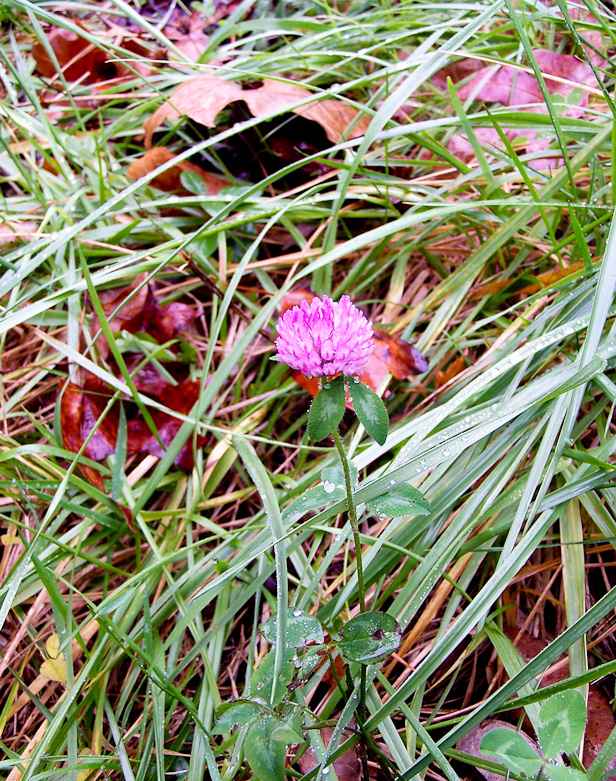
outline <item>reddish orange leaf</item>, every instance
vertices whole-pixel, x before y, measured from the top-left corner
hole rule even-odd
[[[212,173],[207,172],[198,166],[188,161],[182,161],[155,177],[150,184],[164,191],[171,191],[184,190],[181,180],[181,174],[186,171],[192,172],[198,175],[206,185],[207,193],[211,195],[218,193],[221,189],[230,185],[229,181]],[[126,172],[127,178],[133,180],[138,179],[150,173],[176,156],[164,147],[155,147],[150,149],[141,157],[132,162]]]

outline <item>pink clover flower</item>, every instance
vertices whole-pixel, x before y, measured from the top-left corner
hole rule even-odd
[[[306,301],[286,311],[278,321],[276,344],[278,360],[310,377],[330,376],[337,374],[356,375],[374,350],[372,325],[358,308],[354,305],[349,296],[344,295],[338,303],[325,296],[322,300],[315,297],[310,304]]]

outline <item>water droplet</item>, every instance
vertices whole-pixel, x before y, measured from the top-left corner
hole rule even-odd
[[[391,479],[389,482],[389,483],[391,486],[395,486],[397,483],[398,482],[394,479]]]
[[[333,482],[327,481],[325,481],[323,485],[324,491],[328,494],[330,494],[334,492],[336,488],[336,486]]]
[[[218,562],[218,558],[213,556],[211,560],[214,565],[216,565]]]
[[[450,450],[448,449],[444,449],[442,450],[442,454],[444,457],[448,457],[450,454]]]
[[[471,418],[470,416],[466,416],[464,419],[464,422],[468,424],[471,423]]]
[[[331,383],[327,382],[326,382],[322,384],[323,389],[330,389],[331,387]]]
[[[464,435],[461,437],[461,441],[463,442],[467,442],[468,440],[468,436]]]
[[[301,499],[301,501],[305,502],[307,499],[307,497],[306,496],[302,496]]]
[[[359,384],[360,382],[360,381],[359,377],[353,377],[353,381],[355,384]]]
[[[322,769],[322,775],[328,775],[330,771],[331,770],[327,767]]]
[[[354,694],[353,696],[353,700],[357,700],[359,699],[358,694]]]
[[[258,683],[256,687],[257,691],[261,691],[264,685],[265,684],[261,683],[262,682]]]
[[[297,618],[303,615],[303,610],[297,608],[292,611],[293,616]]]
[[[416,473],[419,474],[423,471],[420,466],[416,468]]]

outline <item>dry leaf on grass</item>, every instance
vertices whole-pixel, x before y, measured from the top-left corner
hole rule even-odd
[[[37,228],[36,222],[30,221],[25,221],[21,223],[4,222],[0,224],[0,245],[11,244],[25,238],[31,239]]]
[[[499,103],[506,106],[533,106],[521,109],[530,113],[549,113],[538,81],[534,74],[509,65],[496,66],[492,64],[478,70],[469,82],[457,91],[461,101],[470,98],[487,103]],[[545,49],[535,49],[533,53],[544,79],[548,92],[568,101],[569,105],[563,112],[565,117],[578,118],[584,115],[589,99],[588,87],[596,89],[598,84],[591,67],[574,56]],[[547,149],[551,143],[550,138],[540,137],[535,129],[509,128],[503,131],[508,140],[523,139],[526,153],[536,153]],[[470,163],[475,160],[475,153],[465,133],[452,136],[447,146],[448,150],[464,163]],[[483,127],[474,131],[481,144],[487,151],[504,149],[504,144],[496,129]],[[562,158],[540,158],[532,162],[533,167],[539,171],[562,164]],[[442,80],[437,78],[433,82],[440,85]],[[458,70],[463,73],[462,62]]]
[[[166,119],[176,119],[183,115],[208,127],[215,128],[215,119],[219,112],[231,103],[239,100],[244,101],[253,115],[259,117],[275,112],[290,111],[320,124],[330,141],[337,143],[344,137],[352,123],[358,118],[359,112],[342,101],[331,99],[319,101],[315,94],[297,84],[266,79],[260,88],[243,90],[235,83],[210,76],[197,76],[187,80],[174,91],[169,99],[144,123],[146,148],[151,146],[153,134]],[[363,134],[369,122],[368,117],[361,117],[348,135],[353,138]],[[296,102],[311,98],[312,102],[305,106],[290,108]]]
[[[253,90],[244,90],[242,98],[246,103],[253,116],[258,117],[288,110],[289,106],[302,100],[315,99],[315,93],[293,83],[265,79],[261,87]],[[293,113],[318,123],[324,130],[329,140],[334,144],[340,142],[346,134],[348,129],[358,116],[359,112],[345,102],[329,98],[291,109]],[[362,116],[353,128],[347,136],[353,138],[363,135],[369,124],[369,117]]]
[[[176,46],[189,60],[197,61],[207,46],[208,37],[204,31],[207,20],[198,10],[189,15],[182,13],[179,8],[174,8],[171,22],[165,25],[164,32],[168,39],[174,41]]]
[[[205,171],[198,166],[188,161],[180,161],[179,163],[158,175],[149,184],[166,192],[184,190],[181,180],[181,174],[186,171],[196,173],[204,182],[209,195],[215,195],[222,189],[230,185],[229,181],[214,174]],[[150,149],[141,157],[132,162],[126,172],[127,179],[136,180],[152,172],[165,163],[177,156],[164,147],[155,147]]]
[[[115,452],[119,426],[119,402],[115,403],[104,419],[100,420],[100,415],[114,394],[113,389],[90,373],[80,386],[69,382],[63,392],[60,414],[63,441],[67,450],[78,452],[88,436],[92,433],[92,437],[85,450],[85,455],[92,460],[99,461]],[[174,416],[156,409],[149,410],[158,434],[159,441],[153,434],[133,402],[125,399],[125,408],[127,419],[127,455],[138,453],[162,457],[166,449],[173,441],[183,422]],[[155,398],[171,410],[184,415],[188,414],[199,396],[201,386],[199,382],[187,379],[180,381],[175,385],[163,379],[159,373],[151,370],[152,384],[147,384],[147,375],[140,374],[137,384],[139,390]],[[191,440],[183,446],[175,460],[176,464],[186,471],[190,471],[194,465],[193,444]],[[97,470],[80,463],[80,469],[89,481],[102,491],[104,487],[103,478]],[[201,447],[206,441],[200,435],[197,439],[197,447]]]
[[[82,83],[91,83],[109,78],[115,74],[115,68],[107,62],[109,57],[107,53],[76,33],[63,28],[53,27],[47,35],[48,42],[56,57],[64,78],[68,81],[75,81],[79,79]],[[48,79],[54,78],[58,72],[46,49],[41,42],[37,41],[32,47],[31,52],[40,73]]]
[[[209,76],[197,76],[187,80],[174,91],[169,100],[164,102],[144,124],[146,133],[145,140],[145,146],[149,148],[151,144],[153,133],[166,119],[176,119],[184,115],[199,123],[211,128],[215,127],[214,119],[229,103],[242,99],[242,90],[236,83]]]
[[[456,745],[456,749],[472,756],[493,762],[494,758],[481,753],[479,749],[482,738],[489,732],[496,728],[504,728],[516,732],[521,735],[524,739],[534,751],[540,754],[540,749],[537,743],[525,732],[521,730],[518,731],[513,725],[499,719],[490,719],[485,720],[468,732]],[[503,776],[478,767],[475,769],[488,781],[503,781]]]
[[[119,421],[119,402],[114,403],[103,419],[101,417],[114,393],[109,385],[91,374],[84,374],[81,384],[67,383],[62,396],[60,415],[63,440],[66,448],[77,453],[89,435],[93,434],[84,452],[92,461],[99,461],[116,451]],[[158,305],[152,285],[144,283],[147,275],[141,274],[127,287],[100,293],[100,299],[112,333],[123,331],[134,334],[142,332],[154,338],[160,344],[168,343],[181,330],[189,326],[197,316],[196,307],[180,302],[173,302],[166,305]],[[138,391],[154,398],[171,410],[185,415],[189,413],[198,398],[201,386],[199,382],[185,378],[186,370],[182,364],[170,362],[166,368],[176,380],[172,383],[151,364],[147,364],[134,373],[133,380]],[[151,415],[158,432],[158,439],[150,430],[132,399],[124,399],[127,422],[127,454],[148,453],[161,457],[181,427],[182,421],[167,413],[153,409]],[[182,448],[175,461],[182,469],[191,470],[194,462],[192,439]],[[102,490],[103,479],[97,470],[84,465],[80,467],[87,479]],[[132,372],[143,363],[143,354],[127,352],[123,357]],[[101,335],[97,341],[99,352],[113,365],[107,340]],[[94,318],[92,329],[95,334],[99,331],[98,319]],[[197,437],[197,447],[205,442],[203,437]],[[117,377],[122,374],[116,369]]]
[[[337,759],[333,763],[334,770],[339,781],[358,781],[361,779],[360,764],[356,749],[353,747],[346,751]],[[300,758],[297,763],[301,772],[305,775],[318,766],[317,764],[313,750],[309,747],[305,753]],[[321,736],[326,747],[328,746],[334,731],[328,727],[321,729]]]
[[[131,284],[123,288],[107,291],[100,294],[100,299],[111,330],[114,334],[122,330],[130,333],[145,332],[152,336],[161,344],[171,340],[179,331],[188,327],[197,317],[197,309],[193,306],[179,302],[173,302],[163,306],[158,304],[151,284],[143,284],[147,275],[145,273],[136,277]],[[109,356],[109,346],[103,334],[97,340],[99,352],[105,358]],[[91,330],[95,335],[100,329],[98,319],[94,317]]]

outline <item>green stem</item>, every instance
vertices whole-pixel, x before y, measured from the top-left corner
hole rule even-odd
[[[359,604],[361,613],[366,613],[365,591],[361,550],[361,545],[356,510],[353,497],[353,488],[350,474],[349,465],[345,450],[337,428],[333,432],[334,441],[343,466],[347,496],[348,515],[353,535],[356,552]]]

